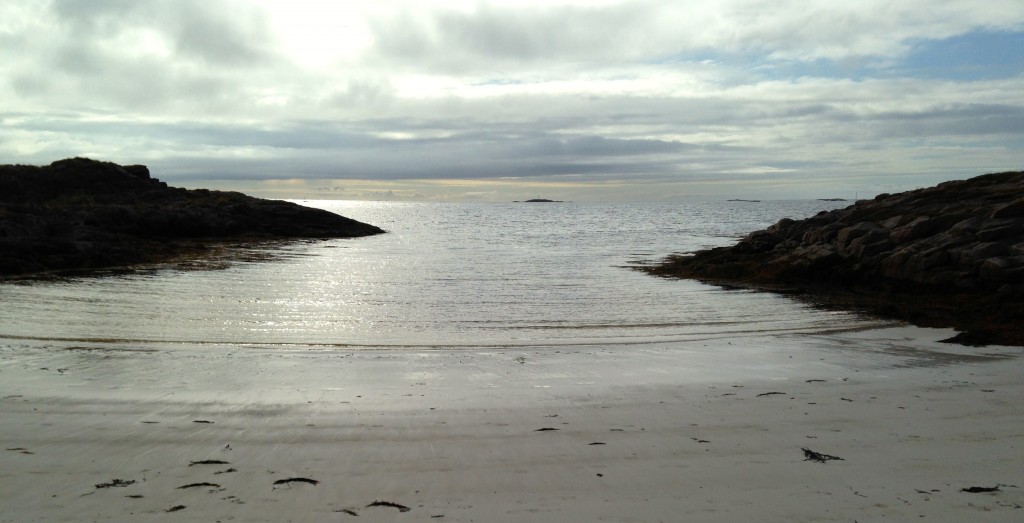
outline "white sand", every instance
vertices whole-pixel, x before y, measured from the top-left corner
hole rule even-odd
[[[951,331],[894,328],[857,333],[713,340],[661,347],[519,351],[356,352],[274,352],[223,348],[146,351],[25,348],[0,348],[0,521],[478,521],[817,521],[1024,521],[1024,361],[1020,347],[968,348],[935,343]],[[804,460],[803,447],[845,459],[820,463]],[[296,477],[318,480],[317,486],[298,482],[274,487],[274,481]],[[998,493],[965,493],[961,488],[998,486]],[[124,487],[96,488],[115,479],[135,481]],[[368,507],[379,499],[410,508]],[[189,465],[203,459],[228,463]],[[178,488],[204,482],[220,485]]]

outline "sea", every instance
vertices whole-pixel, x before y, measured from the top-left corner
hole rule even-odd
[[[731,201],[671,203],[444,203],[301,200],[300,204],[321,208],[384,228],[388,233],[364,238],[303,241],[262,245],[227,263],[214,265],[149,267],[90,275],[0,283],[0,347],[235,350],[249,348],[307,351],[324,350],[455,350],[549,348],[596,346],[610,349],[640,345],[672,347],[683,342],[716,338],[829,332],[867,328],[880,321],[851,312],[829,311],[777,294],[722,288],[687,280],[655,277],[635,269],[674,254],[732,244],[752,230],[762,229],[784,217],[800,219],[845,203],[820,201]]]

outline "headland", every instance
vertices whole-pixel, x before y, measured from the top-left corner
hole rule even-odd
[[[360,237],[384,232],[380,228],[318,209],[308,208],[286,201],[259,199],[236,192],[175,188],[151,176],[148,168],[141,165],[121,165],[84,158],[72,158],[54,162],[46,166],[0,165],[0,277],[15,277],[163,262],[177,257],[197,254],[227,242]]]
[[[923,326],[952,327],[962,331],[955,341],[971,344],[1024,344],[1024,240],[1024,172],[1006,172],[985,175],[898,194],[883,194],[841,209],[825,211],[805,220],[783,219],[764,230],[752,232],[733,246],[673,256],[660,264],[643,268],[655,275],[695,279],[721,285],[763,289],[801,295],[824,306],[861,310]]]

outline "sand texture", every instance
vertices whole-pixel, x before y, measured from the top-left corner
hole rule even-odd
[[[635,521],[639,522],[832,521],[1024,521],[1024,364],[1020,347],[974,348],[935,343],[952,331],[897,327],[856,333],[720,339],[661,347],[409,352],[280,352],[226,347],[137,350],[97,345],[72,348],[6,345],[0,351],[0,521],[316,521]]]

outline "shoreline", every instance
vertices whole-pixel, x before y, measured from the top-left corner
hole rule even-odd
[[[125,166],[78,157],[53,162],[47,166],[0,165],[0,280],[64,272],[116,270],[138,264],[173,264],[208,251],[217,257],[232,245],[279,240],[356,238],[385,233],[383,229],[329,212],[288,201],[261,199],[234,192],[175,188],[151,176],[147,167],[140,165]]]
[[[801,220],[785,218],[764,229],[751,232],[732,246],[700,250],[687,255],[673,255],[656,264],[639,269],[657,276],[693,279],[716,285],[766,290],[811,298],[807,300],[829,308],[865,311],[927,327],[953,327],[962,332],[949,341],[971,345],[995,344],[1024,346],[1024,330],[1019,319],[1024,313],[1024,197],[1024,172],[1002,172],[942,183],[936,186],[858,201],[846,208],[829,210]]]
[[[253,262],[271,263],[288,257],[287,249],[294,245],[325,241],[318,238],[271,238],[254,236],[237,238],[216,238],[177,240],[164,247],[172,251],[149,260],[142,260],[130,263],[100,267],[63,268],[16,274],[0,274],[0,283],[11,283],[37,281],[52,281],[75,278],[101,278],[113,275],[127,275],[163,271],[195,271],[222,270],[238,264]]]
[[[193,518],[256,521],[564,521],[568,520],[835,521],[919,518],[934,521],[1003,521],[1020,517],[1024,498],[1024,434],[1017,405],[1024,394],[1024,359],[1018,347],[975,348],[936,343],[953,330],[899,327],[831,334],[767,336],[685,342],[662,348],[422,351],[369,351],[183,350],[144,352],[99,348],[83,349],[0,347],[0,435],[6,444],[0,455],[0,502],[7,508],[0,521],[56,521]],[[806,461],[802,448],[844,459],[822,463]],[[967,493],[960,488],[999,486],[997,493]],[[115,480],[135,483],[98,488]]]
[[[637,269],[655,276],[673,279],[688,279],[727,289],[742,289],[781,295],[823,310],[844,311],[868,315],[884,321],[904,322],[923,328],[950,328],[956,330],[943,342],[974,346],[1011,346],[1024,347],[1024,324],[1012,320],[1024,313],[1021,303],[996,294],[984,295],[957,292],[911,291],[885,287],[875,288],[858,284],[842,285],[803,283],[763,283],[705,277],[699,273],[682,270],[668,262],[663,266],[642,266]]]

